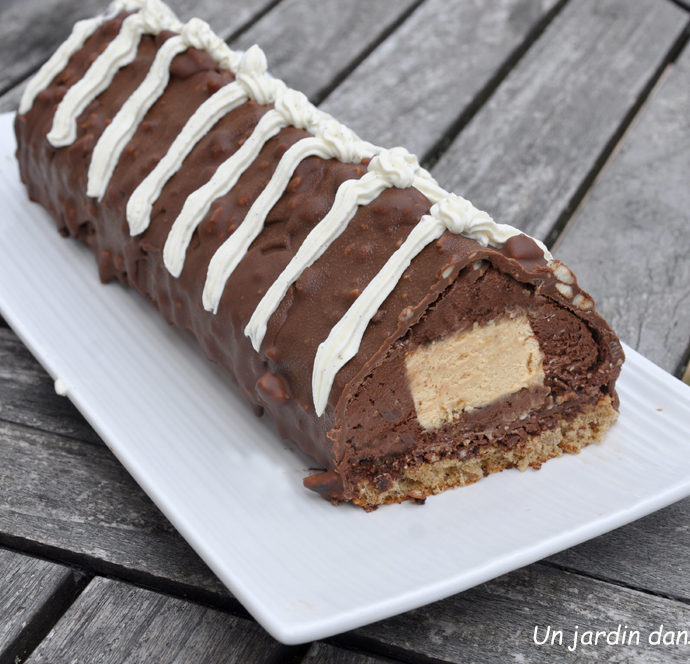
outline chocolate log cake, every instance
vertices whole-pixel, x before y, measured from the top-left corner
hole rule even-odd
[[[160,0],[118,0],[104,15],[77,23],[71,35],[27,86],[15,123],[21,174],[31,198],[51,212],[61,233],[83,240],[96,255],[102,281],[118,279],[143,293],[169,322],[193,332],[209,358],[226,368],[258,412],[268,412],[282,436],[293,440],[322,467],[303,483],[332,502],[351,501],[366,508],[429,495],[509,467],[526,468],[599,440],[617,417],[615,384],[624,357],[619,343],[569,269],[553,257],[542,243],[490,218],[462,198],[444,190],[403,148],[384,149],[365,141],[267,73],[265,58],[258,47],[235,53],[198,18],[182,24]]]

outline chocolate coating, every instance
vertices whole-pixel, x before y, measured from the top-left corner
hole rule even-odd
[[[172,33],[142,37],[135,61],[117,72],[112,83],[79,117],[77,141],[65,148],[54,149],[46,139],[57,104],[119,30],[124,14],[104,23],[37,99],[29,113],[16,117],[19,165],[30,196],[54,215],[61,233],[86,241],[97,258],[101,279],[129,283],[149,299],[168,321],[193,333],[209,358],[227,368],[256,410],[264,410],[274,419],[281,435],[292,439],[328,471],[306,479],[305,484],[333,501],[350,499],[364,460],[387,458],[388,470],[376,476],[382,488],[404,454],[422,457],[432,448],[452,453],[461,439],[468,438],[475,447],[502,436],[503,445],[553,423],[604,393],[613,394],[623,355],[615,335],[593,309],[579,309],[558,291],[556,277],[534,241],[523,235],[510,239],[500,251],[449,232],[425,248],[410,265],[365,332],[357,355],[338,372],[323,417],[315,416],[311,388],[312,367],[318,346],[431,205],[417,189],[387,189],[371,204],[359,208],[346,230],[293,285],[270,320],[259,354],[242,332],[261,297],[294,255],[307,234],[329,211],[341,182],[364,175],[367,166],[309,157],[299,165],[286,191],[268,215],[264,229],[229,279],[216,315],[202,308],[202,291],[207,267],[214,252],[236,229],[269,180],[284,152],[308,133],[289,126],[268,141],[229,194],[217,199],[193,236],[181,275],[176,279],[164,268],[162,253],[166,237],[187,196],[210,178],[219,165],[241,146],[268,108],[250,100],[225,116],[197,144],[154,204],[149,229],[132,238],[123,211],[133,190],[164,155],[188,118],[211,94],[235,79],[207,54],[192,48],[173,59],[168,87],[147,114],[121,156],[102,202],[86,197],[87,170],[92,150],[103,130],[145,76],[158,48]],[[420,429],[401,369],[406,350],[472,324],[518,309],[527,313],[550,366],[545,387],[487,407],[430,435]],[[516,412],[529,411],[531,415],[515,427]],[[574,282],[573,293],[585,295]]]

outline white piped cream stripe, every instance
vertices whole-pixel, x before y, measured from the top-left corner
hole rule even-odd
[[[111,17],[106,14],[89,19],[79,21],[75,24],[69,37],[40,69],[36,75],[25,88],[19,106],[18,113],[25,114],[30,110],[37,95],[47,87],[57,74],[64,70],[72,55],[82,48],[87,39],[104,23]]]
[[[245,329],[245,335],[251,339],[254,348],[258,351],[265,335],[269,318],[275,312],[291,284],[326,251],[335,239],[341,235],[357,211],[358,206],[367,205],[377,198],[385,189],[392,187],[404,188],[412,186],[420,166],[414,156],[403,148],[397,147],[389,150],[383,149],[370,160],[367,174],[358,180],[347,180],[338,188],[333,205],[327,214],[309,233],[295,255],[265,294],[257,306]]]
[[[57,108],[51,129],[47,135],[47,140],[55,147],[63,147],[69,145],[75,141],[77,134],[76,120],[89,103],[108,87],[119,68],[127,65],[133,60],[136,54],[140,37],[144,32],[145,27],[141,15],[137,13],[126,18],[122,25],[122,30],[101,55],[93,62],[82,79],[70,87]]]
[[[499,248],[511,237],[521,234],[519,230],[511,226],[494,222],[486,212],[479,210],[468,200],[449,192],[435,204],[430,212],[452,233],[462,235],[476,241],[481,245],[485,247],[489,245]]]
[[[137,187],[128,200],[126,213],[131,235],[137,235],[147,229],[150,223],[150,215],[154,204],[168,180],[179,170],[183,162],[200,139],[217,123],[220,118],[246,101],[247,97],[245,89],[235,81],[220,88],[196,110],[186,123],[163,158]]]
[[[132,62],[135,58],[142,34],[157,33],[169,25],[177,29],[182,26],[162,2],[148,0],[142,10],[128,16],[123,22],[120,32],[91,65],[83,77],[68,90],[58,107],[54,116],[52,128],[47,135],[48,141],[55,147],[62,147],[75,142],[77,133],[77,119],[87,105],[109,86],[118,70]]]
[[[30,110],[37,95],[47,87],[57,74],[63,71],[72,56],[83,47],[88,38],[92,36],[100,26],[122,11],[135,11],[140,9],[146,0],[115,0],[109,7],[107,11],[93,18],[81,20],[75,23],[69,37],[41,67],[25,88],[18,109],[19,114],[25,114]]]
[[[377,197],[382,191],[390,186],[377,174],[368,172],[361,179],[344,181],[337,190],[334,202],[329,212],[309,233],[293,258],[269,288],[257,306],[244,331],[245,335],[249,337],[255,350],[259,350],[267,329],[268,320],[275,311],[292,283],[325,252],[330,245],[345,229],[360,205],[366,205]]]
[[[204,21],[198,18],[192,18],[184,25],[181,35],[187,44],[190,46],[206,52],[216,61],[221,68],[234,72],[239,65],[240,59],[240,54],[229,47],[224,40],[214,33],[210,26]]]
[[[316,415],[321,416],[325,410],[334,379],[340,369],[357,354],[365,331],[371,320],[397,283],[411,262],[427,245],[440,237],[446,229],[443,223],[432,215],[424,215],[412,230],[401,246],[395,251],[382,268],[363,290],[345,314],[331,330],[328,337],[318,347],[312,372],[312,390]]]
[[[432,204],[437,202],[449,194],[443,189],[431,176],[427,171],[420,167],[417,174],[414,179],[413,186],[425,196]]]
[[[269,212],[284,193],[298,165],[309,156],[318,156],[325,159],[330,157],[328,148],[320,138],[310,137],[299,141],[288,149],[281,159],[269,183],[256,200],[237,229],[217,250],[210,261],[203,293],[203,302],[205,309],[217,313],[218,306],[227,282],[236,267],[247,252],[252,242],[260,235]]]
[[[153,171],[139,185],[127,202],[127,219],[133,236],[144,231],[149,226],[152,207],[167,181],[177,172],[190,151],[221,117],[249,99],[275,106],[252,145],[226,169],[234,183],[219,185],[226,173],[218,174],[187,198],[203,204],[199,210],[188,210],[168,237],[166,265],[173,274],[180,274],[189,238],[214,199],[229,190],[263,145],[259,136],[289,124],[305,129],[330,147],[325,153],[348,163],[370,158],[369,172],[359,180],[345,181],[338,190],[332,209],[307,237],[300,249],[260,302],[244,331],[258,351],[269,320],[290,286],[309,265],[319,258],[346,227],[359,205],[367,205],[387,187],[415,187],[435,205],[365,289],[319,349],[318,376],[314,373],[314,400],[323,413],[336,372],[356,353],[364,330],[377,309],[376,303],[385,300],[409,262],[424,247],[420,243],[445,229],[499,248],[520,230],[494,222],[489,215],[474,208],[468,201],[443,190],[428,172],[419,167],[414,157],[399,147],[389,151],[360,140],[352,131],[309,103],[305,96],[267,74],[265,54],[255,45],[242,55],[232,50],[202,21],[195,19],[183,26],[162,0],[116,0],[105,15],[78,23],[65,43],[29,83],[22,99],[20,113],[27,113],[35,99],[95,30],[117,12],[140,10],[124,19],[120,33],[96,59],[83,78],[70,88],[58,106],[48,138],[55,147],[71,144],[76,138],[76,120],[87,104],[109,85],[117,70],[135,57],[141,35],[168,30],[181,33],[181,43],[207,51],[221,66],[235,73],[237,80],[221,88],[197,109]],[[204,307],[215,312],[230,274],[263,228],[267,214],[288,185],[290,176],[301,160],[296,150],[287,161],[285,154],[268,186],[257,200],[239,229],[213,256],[204,290]],[[100,162],[107,148],[99,149],[88,194],[102,195],[124,146],[146,112],[137,112],[127,129],[111,130],[115,155],[104,166]],[[141,87],[133,94],[142,98],[125,104],[132,107],[154,103]],[[533,238],[551,265],[552,257],[542,242]],[[160,82],[145,85],[154,96]],[[170,76],[168,71],[160,72],[161,77]]]
[[[281,114],[274,110],[269,110],[260,119],[251,135],[235,153],[221,164],[208,182],[188,196],[179,215],[175,220],[166,241],[164,249],[164,262],[166,267],[173,276],[178,277],[181,273],[184,265],[185,255],[193,233],[208,212],[213,201],[229,192],[235,185],[240,177],[257,157],[261,149],[270,138],[275,136],[287,123]]]
[[[473,239],[483,246],[503,244],[508,238],[521,233],[516,229],[506,225],[498,225],[484,212],[477,209],[469,201],[456,195],[446,193],[415,226],[399,249],[394,252],[383,267],[369,283],[341,319],[331,330],[326,340],[320,344],[316,354],[312,377],[312,386],[316,415],[323,415],[336,373],[357,353],[366,328],[381,305],[392,291],[411,261],[429,244],[440,237],[447,230]],[[427,196],[432,199],[442,192],[430,189]]]
[[[173,59],[179,54],[187,50],[188,46],[182,36],[176,36],[167,40],[158,51],[145,79],[123,105],[111,122],[104,130],[94,148],[88,172],[87,195],[99,199],[103,197],[122,152],[128,142],[132,139],[144,116],[166,88],[169,80],[169,69]]]
[[[251,244],[262,232],[268,214],[284,193],[296,169],[303,160],[312,156],[328,159],[339,155],[340,150],[330,141],[315,137],[309,137],[300,140],[288,149],[279,162],[270,181],[254,203],[236,231],[220,246],[211,259],[203,292],[203,302],[205,309],[216,313],[228,279],[247,252]],[[360,151],[350,155],[351,161],[357,162],[369,155],[368,151]]]

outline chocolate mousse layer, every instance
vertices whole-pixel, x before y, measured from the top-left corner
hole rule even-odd
[[[61,233],[83,240],[95,254],[102,281],[117,280],[131,285],[149,299],[169,322],[193,333],[209,358],[227,369],[257,413],[268,412],[282,436],[292,439],[324,469],[304,483],[334,502],[350,500],[370,509],[380,503],[424,496],[467,480],[447,472],[447,463],[484,459],[467,477],[526,462],[536,465],[550,456],[580,448],[569,442],[577,428],[582,445],[592,441],[615,419],[615,382],[624,356],[618,341],[568,269],[557,261],[548,262],[534,241],[523,235],[512,237],[499,250],[447,231],[415,257],[367,327],[356,355],[338,371],[323,415],[316,415],[311,380],[316,351],[331,330],[432,205],[417,188],[388,188],[369,204],[359,206],[346,229],[291,286],[272,317],[258,353],[243,332],[259,301],[296,253],[306,236],[328,212],[343,181],[363,177],[368,165],[310,156],[301,161],[282,196],[269,212],[265,226],[229,278],[216,314],[203,308],[202,293],[208,265],[217,248],[234,233],[271,178],[284,152],[309,133],[288,125],[267,141],[229,193],[216,199],[192,236],[181,274],[175,278],[163,264],[163,245],[187,197],[210,179],[220,164],[242,146],[271,106],[249,100],[226,114],[199,140],[153,204],[150,227],[132,237],[124,211],[131,193],[162,159],[189,118],[205,100],[236,78],[205,52],[192,47],[173,58],[168,85],[144,117],[123,151],[102,200],[87,197],[87,172],[95,144],[124,103],[144,79],[157,52],[174,33],[142,36],[134,62],[119,69],[108,87],[82,110],[77,122],[77,138],[71,145],[55,149],[47,139],[58,103],[119,33],[125,13],[104,22],[15,123],[21,176],[31,197],[51,212]],[[423,355],[441,347],[452,359],[436,358],[438,367],[457,361],[458,374],[467,369],[469,379],[455,382],[452,371],[437,385],[434,373],[414,371]],[[490,348],[514,335],[521,340],[512,363],[496,365]],[[462,349],[487,349],[478,353],[492,379],[474,389],[471,354]],[[414,475],[446,474],[445,481],[414,480]]]
[[[519,283],[484,259],[464,268],[452,285],[429,307],[420,321],[390,347],[385,357],[360,384],[346,407],[345,425],[340,432],[336,472],[308,479],[314,487],[328,493],[334,484],[357,500],[360,485],[374,484],[382,493],[389,493],[395,482],[424,466],[444,460],[469,461],[496,448],[506,453],[529,446],[530,441],[587,411],[602,410],[601,417],[614,417],[615,394],[611,387],[612,370],[593,329],[559,302],[538,292],[534,286]],[[442,422],[420,419],[411,368],[422,373],[433,363],[433,356],[445,341],[454,336],[469,340],[475,335],[480,343],[470,343],[471,355],[464,359],[462,347],[453,347],[457,354],[441,358],[449,367],[448,375],[456,379],[455,389],[475,398],[484,390],[492,399],[487,403],[463,403]],[[418,366],[408,362],[421,349],[426,353]],[[426,495],[428,487],[406,488],[414,496]],[[454,387],[451,381],[435,399],[445,399]],[[490,389],[498,382],[509,391],[497,396]],[[427,379],[437,378],[440,369],[433,365]],[[489,366],[483,366],[481,354],[488,354]],[[452,364],[461,357],[460,367]],[[349,484],[340,487],[346,477]],[[519,335],[526,329],[530,335]],[[456,385],[466,379],[467,385]]]

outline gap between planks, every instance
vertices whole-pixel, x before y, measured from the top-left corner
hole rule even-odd
[[[228,593],[224,595],[197,586],[189,585],[142,571],[132,569],[96,558],[85,553],[79,553],[56,546],[42,543],[23,537],[0,532],[0,547],[22,554],[27,555],[75,569],[89,578],[102,577],[120,581],[167,596],[188,600],[208,608],[225,612],[239,618],[253,619],[240,602]]]
[[[670,0],[670,3],[671,2],[679,7],[684,10],[690,12],[690,4],[688,3],[684,0]]]
[[[559,14],[566,5],[569,0],[559,0],[533,27],[523,40],[497,69],[453,123],[419,159],[421,165],[428,170],[432,169],[447,149],[477,113],[491,97],[506,77],[542,34],[555,17]]]
[[[664,58],[650,78],[633,105],[623,117],[617,129],[603,147],[600,153],[594,161],[590,170],[584,178],[544,239],[545,243],[551,250],[570,220],[586,200],[587,196],[600,173],[604,171],[606,166],[615,156],[618,150],[624,142],[629,129],[634,125],[636,120],[644,110],[646,103],[663,81],[668,68],[678,57],[686,46],[690,37],[690,31],[687,27],[671,45]],[[679,369],[676,375],[680,373]]]
[[[270,0],[263,6],[259,5],[254,14],[248,9],[249,15],[233,27],[232,22],[219,32],[221,37],[227,41],[246,31],[284,0]],[[13,93],[21,93],[20,88],[38,71],[47,58],[52,53],[53,48],[45,57],[11,78],[4,85],[0,86],[0,102],[5,96],[14,97]],[[181,0],[166,0],[183,19],[188,12],[187,8],[183,7]],[[18,97],[4,108],[12,108],[18,101]],[[203,8],[196,9],[194,13],[204,14]],[[103,0],[102,4],[107,6],[111,0]],[[86,11],[86,15],[95,15],[94,11]],[[226,9],[231,12],[237,8],[230,6]],[[55,44],[56,49],[62,40]],[[204,8],[209,9],[210,5]]]
[[[318,91],[311,100],[314,105],[318,106],[384,41],[404,23],[408,20],[417,9],[423,4],[424,0],[416,0],[408,9],[401,13],[399,17],[382,31],[354,60],[348,63],[346,67],[334,74],[332,80]]]
[[[681,380],[690,386],[690,342],[687,349],[679,368],[678,375],[682,375]]]
[[[623,588],[651,596],[678,602],[690,606],[690,599],[679,595],[675,595],[671,593],[664,593],[656,591],[605,576],[590,572],[586,573],[579,569],[562,564],[554,562],[548,559],[543,559],[534,564],[542,565],[562,572],[578,576],[582,578],[597,580],[612,586]]]
[[[19,422],[0,416],[0,424],[24,427],[33,431],[50,435],[58,435],[63,437],[80,443],[97,444],[104,444],[99,440],[98,442],[90,441],[87,439],[76,434],[57,432],[47,428],[32,424],[21,422]]]
[[[65,579],[47,601],[43,607],[26,624],[22,632],[14,643],[9,646],[6,652],[9,664],[17,664],[26,660],[50,632],[77,599],[90,580],[86,576],[69,579]]]
[[[50,595],[46,597],[42,604],[23,624],[20,632],[5,646],[0,654],[0,664],[16,664],[26,659],[40,643],[69,608],[73,604],[90,581],[92,577],[78,568],[68,567],[62,580],[57,583]],[[7,548],[3,550],[26,556],[25,552]],[[44,559],[30,556],[44,562],[51,562]]]
[[[223,37],[226,42],[227,43],[235,39],[244,32],[245,32],[282,2],[284,0],[272,0],[261,10],[227,35]]]

